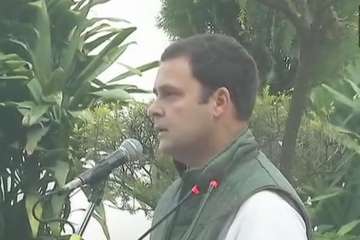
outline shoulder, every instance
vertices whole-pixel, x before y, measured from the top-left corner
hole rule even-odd
[[[300,216],[294,208],[282,197],[277,193],[273,191],[269,190],[264,190],[254,194],[245,201],[240,208],[239,213],[242,209],[243,211],[252,210],[273,211],[271,210],[278,209],[283,210],[286,212],[290,211],[291,212]]]
[[[169,203],[173,203],[174,201],[174,199],[179,190],[179,188],[181,184],[181,180],[182,179],[178,178],[171,184],[161,196],[157,204],[155,211],[155,213],[159,211],[163,208],[167,208]]]
[[[226,240],[245,239],[251,240],[255,239],[260,240],[262,239],[273,240],[291,239],[296,240],[306,240],[306,227],[304,221],[301,216],[289,203],[276,193],[271,191],[261,191],[253,195],[242,204],[237,213],[229,229]]]

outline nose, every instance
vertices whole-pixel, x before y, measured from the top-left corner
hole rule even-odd
[[[159,105],[158,101],[157,100],[153,100],[150,104],[148,108],[147,109],[147,113],[149,117],[153,120],[154,120],[154,118],[162,116],[164,111],[163,110]]]

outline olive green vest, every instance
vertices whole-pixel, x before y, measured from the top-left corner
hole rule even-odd
[[[270,190],[278,193],[297,210],[304,220],[307,230],[308,239],[310,239],[311,231],[311,226],[303,205],[300,199],[295,191],[285,178],[273,164],[257,148],[257,144],[252,134],[249,130],[244,130],[238,139],[211,160],[208,165],[201,169],[191,170],[186,172],[168,188],[159,201],[154,216],[153,225],[159,220],[168,212],[190,191],[194,184],[198,184],[202,187],[202,191],[206,192],[210,180],[216,179],[220,182],[220,186],[208,194],[203,194],[190,197],[176,212],[171,215],[152,232],[150,240],[183,240],[184,235],[190,235],[187,240],[219,240],[221,234],[224,230],[226,222],[236,214],[242,203],[255,193],[264,190]],[[192,231],[188,230],[192,224]]]

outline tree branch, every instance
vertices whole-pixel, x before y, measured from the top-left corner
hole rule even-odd
[[[309,9],[308,0],[296,0],[300,2],[303,14],[302,17],[303,21],[308,28],[310,28],[313,20],[312,17],[312,16]]]
[[[113,204],[103,203],[107,206],[113,209],[121,210],[126,211],[132,211],[134,212],[141,211],[141,210],[147,213],[148,212],[155,210],[153,209],[149,207],[150,208],[142,207],[137,207],[133,208],[124,206],[119,206],[117,203],[116,206],[113,202]]]
[[[152,201],[152,199],[148,199],[143,196],[136,191],[136,188],[134,188],[125,183],[121,180],[113,178],[109,179],[114,183],[118,184],[123,188],[123,192],[129,195],[134,198],[138,201],[141,202],[146,205],[150,207],[148,208],[155,209],[156,206],[155,205]],[[149,190],[151,190],[150,187]]]
[[[322,5],[321,3],[318,8],[315,11],[314,18],[315,16],[314,22],[314,26],[315,26],[320,29],[322,28],[326,28],[328,24],[327,22],[333,22],[337,20],[337,15],[336,13],[334,14],[333,6],[337,0],[330,0],[328,1],[324,1]],[[325,18],[328,17],[328,19]],[[329,13],[330,10],[330,15]]]
[[[292,4],[289,0],[258,0],[258,1],[267,6],[271,8],[279,11],[289,18],[289,19],[293,24],[297,30],[303,31],[306,26],[307,26],[303,19],[302,18],[300,13],[298,13]]]
[[[141,169],[146,172],[149,176],[151,179],[151,172],[144,167],[146,166],[142,166]]]
[[[328,8],[335,4],[338,0],[330,0],[327,2],[324,1],[324,3],[320,8],[319,10],[327,9]]]

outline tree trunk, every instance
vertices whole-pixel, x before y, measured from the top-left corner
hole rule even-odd
[[[281,155],[280,158],[280,169],[285,176],[292,182],[292,173],[291,175],[292,164],[296,155],[296,143],[298,132],[300,128],[301,120],[305,112],[308,101],[308,97],[311,89],[311,84],[314,77],[313,71],[318,62],[317,51],[319,49],[315,37],[308,33],[307,37],[302,38],[300,49],[300,59],[299,66],[295,81],[294,91],[291,100],[288,116],[286,123]]]

